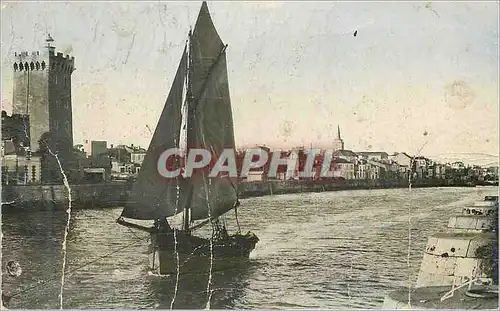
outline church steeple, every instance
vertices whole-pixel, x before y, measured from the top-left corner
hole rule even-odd
[[[334,139],[333,144],[334,151],[340,150],[344,150],[344,142],[341,137],[340,129],[340,125],[338,125],[337,133],[337,137],[338,138]]]

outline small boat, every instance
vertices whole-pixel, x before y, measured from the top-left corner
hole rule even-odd
[[[226,46],[221,40],[213,24],[206,2],[203,2],[193,32],[189,31],[188,38],[172,86],[146,154],[141,168],[121,215],[117,220],[119,224],[149,232],[151,236],[150,255],[150,270],[160,274],[185,273],[197,273],[203,271],[225,269],[246,262],[259,239],[254,233],[241,234],[239,227],[235,234],[228,234],[223,218],[225,213],[234,210],[237,221],[238,198],[237,179],[226,176],[211,177],[205,172],[201,172],[199,178],[184,178],[180,176],[166,181],[157,170],[159,156],[168,149],[177,148],[188,153],[191,148],[210,150],[212,156],[219,157],[224,149],[235,148],[234,132],[226,62]],[[212,226],[212,236],[207,238],[193,235],[194,230],[209,224]],[[173,229],[167,218],[183,213],[182,229]],[[154,221],[154,227],[144,227],[126,220],[124,218]],[[172,165],[177,169],[183,167],[182,161],[176,158]]]

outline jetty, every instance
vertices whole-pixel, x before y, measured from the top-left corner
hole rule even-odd
[[[448,224],[448,232],[434,234],[428,238],[415,288],[400,288],[388,294],[384,299],[383,309],[406,309],[410,308],[425,309],[498,309],[498,196],[486,196],[484,200],[463,208],[461,214],[450,217]]]

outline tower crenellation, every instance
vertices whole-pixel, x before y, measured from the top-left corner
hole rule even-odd
[[[19,71],[33,71],[44,70],[47,68],[48,58],[43,55],[40,51],[35,51],[30,53],[26,51],[22,52],[15,52],[13,66],[14,72]]]

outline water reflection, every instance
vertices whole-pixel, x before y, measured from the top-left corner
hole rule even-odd
[[[211,308],[223,309],[302,308],[379,308],[387,292],[399,286],[407,286],[409,277],[415,282],[428,235],[445,229],[450,215],[460,212],[463,207],[498,191],[498,188],[436,188],[407,190],[401,189],[298,194],[245,199],[238,213],[242,231],[251,230],[261,239],[251,255],[251,264],[243,269],[214,274],[212,287],[214,291]],[[67,276],[64,291],[64,308],[162,308],[169,309],[175,285],[175,277],[166,278],[147,275],[147,235],[116,224],[121,208],[101,210],[74,209],[68,241],[68,270],[78,269]],[[38,285],[37,281],[48,281],[36,288],[12,299],[10,308],[59,308],[59,288],[61,260],[60,247],[67,215],[62,211],[34,211],[3,215],[3,263],[14,260],[20,263],[24,273],[18,278],[13,278],[4,273],[2,287],[6,294]],[[207,300],[206,288],[208,275],[183,275],[180,279],[175,308],[205,308]],[[408,218],[411,210],[411,237],[410,268],[407,263],[408,249]],[[234,229],[234,220],[230,214],[227,220]]]
[[[250,277],[256,267],[255,264],[250,263],[235,270],[218,271],[212,274],[212,295],[210,303],[210,307],[214,309],[229,309],[240,308],[244,304],[246,288]],[[173,307],[177,309],[205,309],[208,299],[207,290],[208,274],[186,275],[180,275],[175,303]],[[149,285],[150,298],[154,301],[152,307],[163,309],[170,309],[176,281],[176,276],[166,277],[150,276],[151,281]]]
[[[64,211],[47,211],[34,213],[26,212],[16,214],[12,213],[2,215],[2,229],[4,237],[9,237],[3,239],[2,263],[11,260],[16,260],[24,271],[19,277],[10,277],[6,271],[6,267],[2,266],[2,286],[8,296],[15,293],[36,285],[37,280],[44,280],[60,278],[60,270],[61,231],[63,232],[66,220]],[[15,305],[17,297],[14,297],[12,301]],[[27,293],[20,296],[31,295]]]

